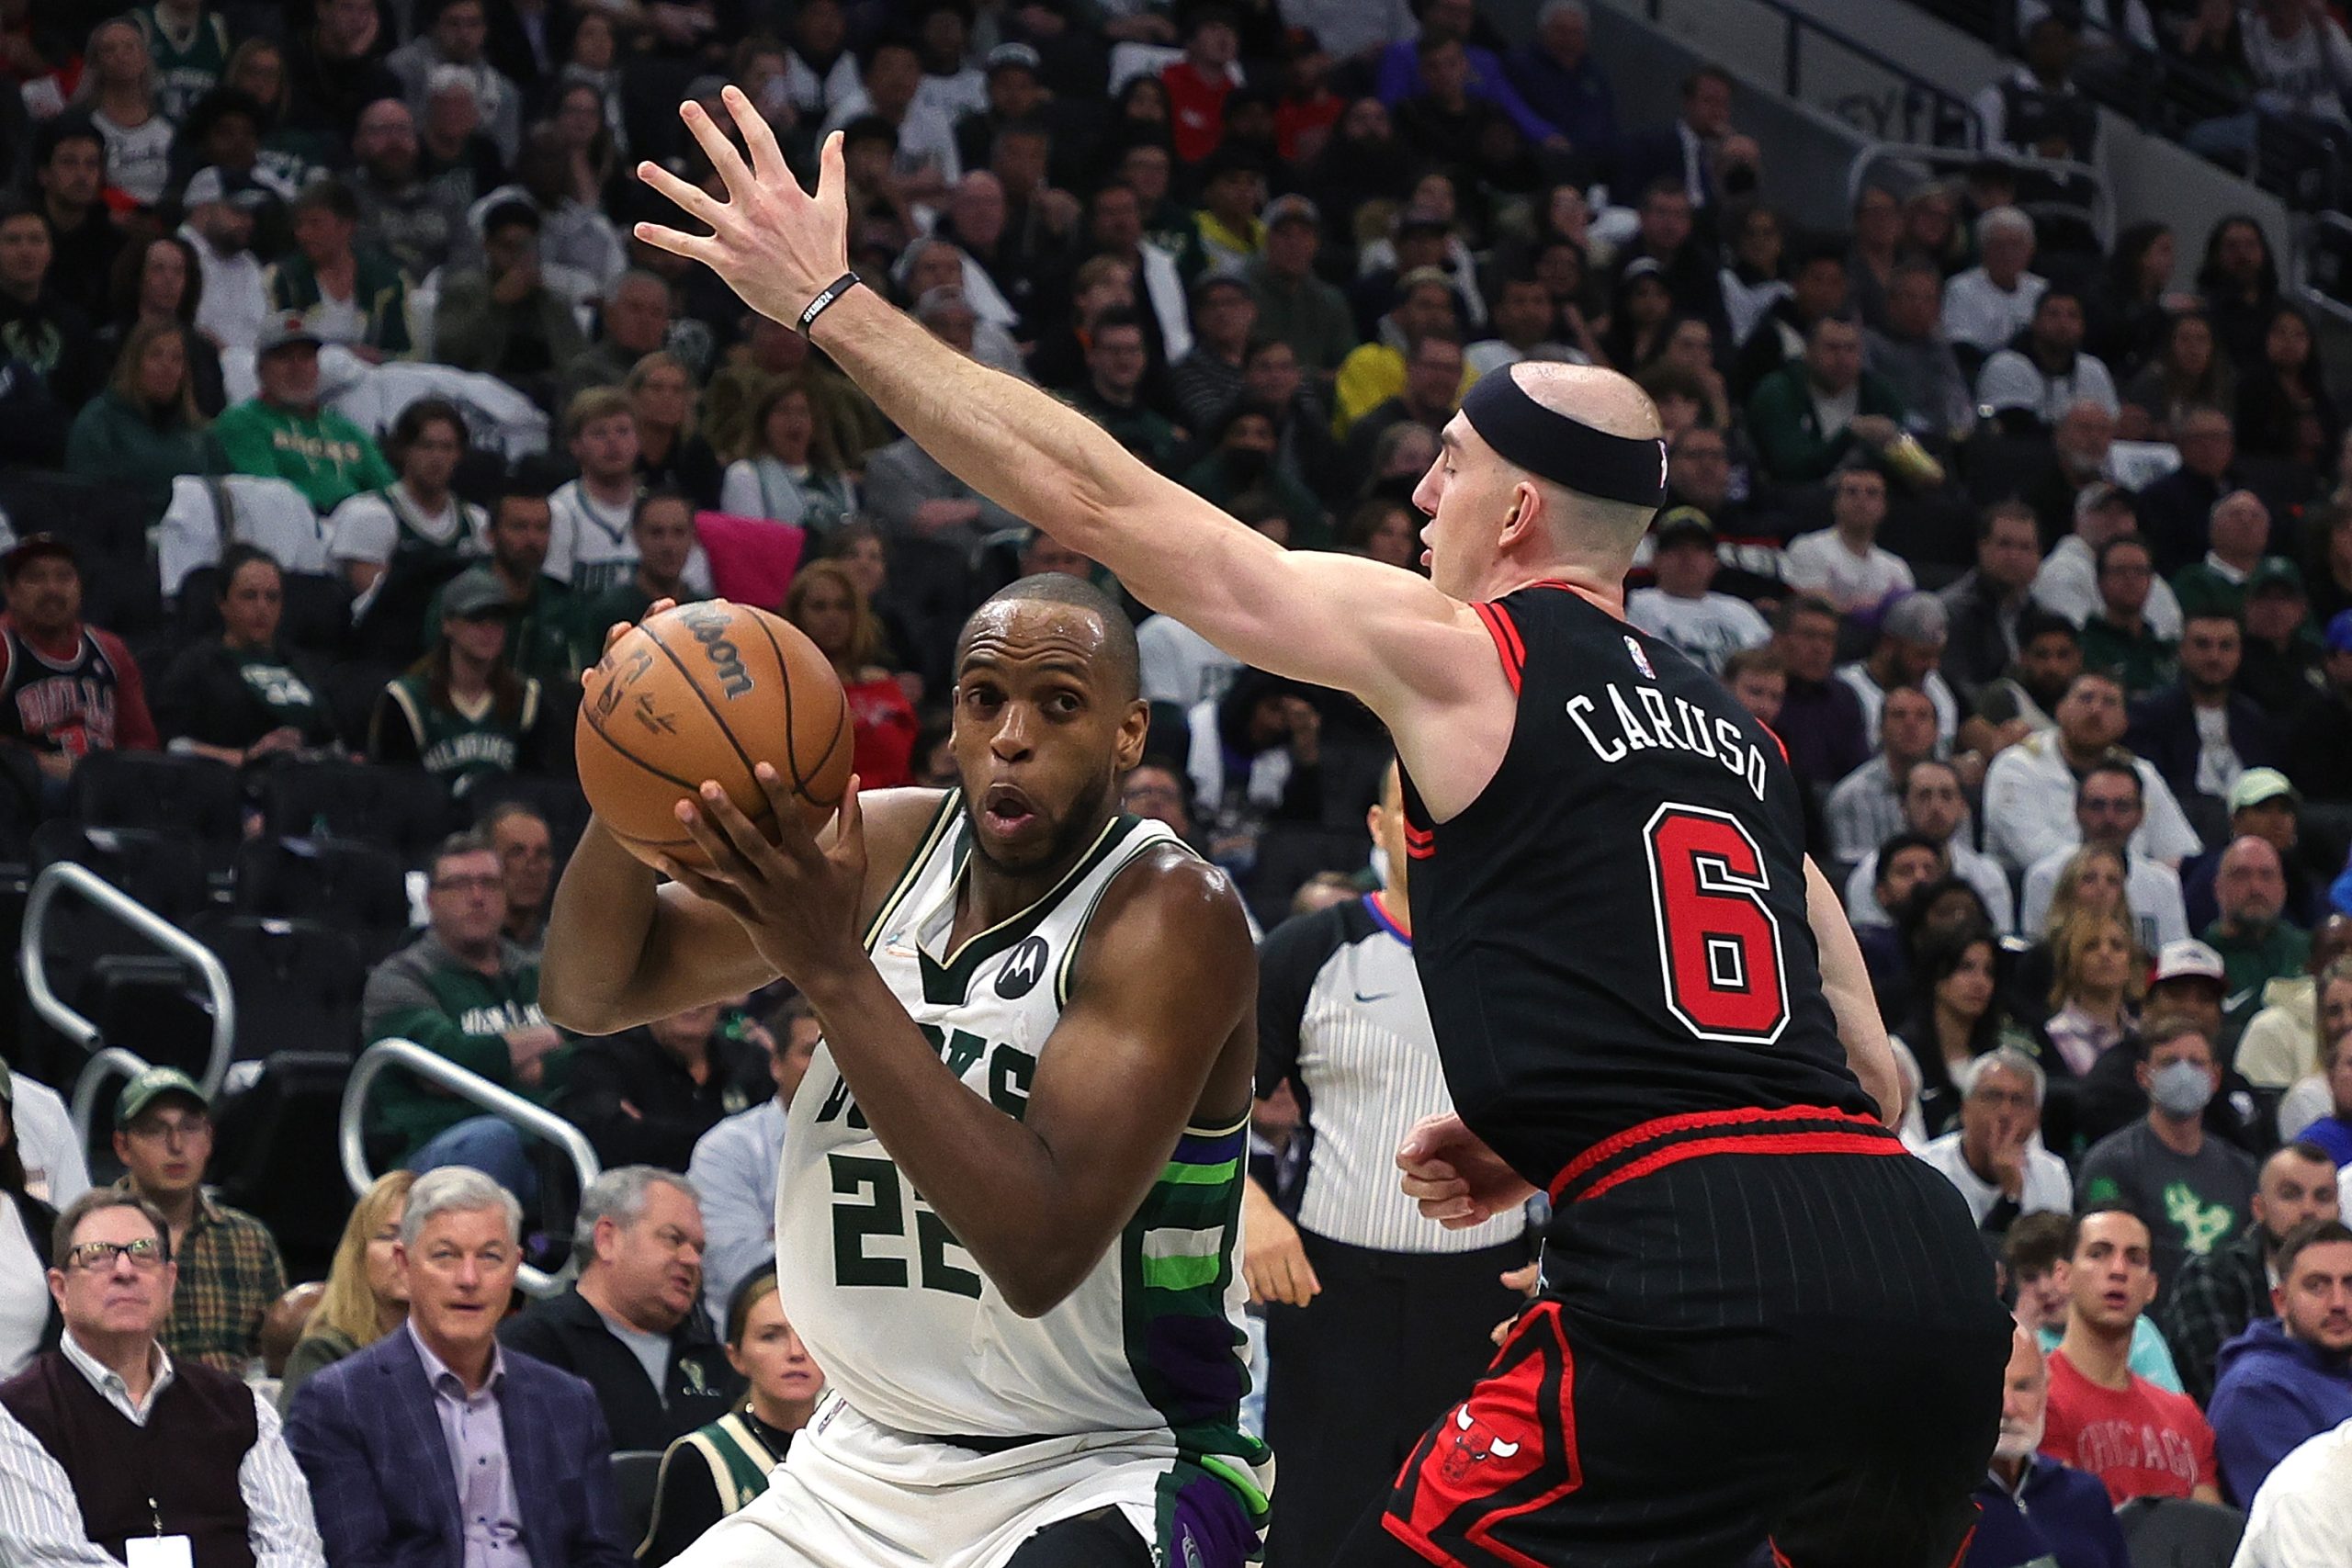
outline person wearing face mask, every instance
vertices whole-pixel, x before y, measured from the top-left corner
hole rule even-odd
[[[2129,1568],[2127,1546],[2103,1487],[2095,1478],[2039,1452],[2046,1427],[2049,1378],[2043,1352],[2031,1334],[2019,1326],[2005,1374],[2001,1425],[1986,1476],[1974,1492],[1982,1516],[1961,1568],[2019,1568],[2028,1564],[2055,1564],[2057,1568]]]
[[[2188,1258],[2204,1257],[2225,1246],[2249,1223],[2257,1171],[2252,1156],[2206,1131],[2202,1114],[2221,1082],[2214,1044],[2200,1023],[2177,1015],[2149,1029],[2136,1078],[2150,1099],[2147,1117],[2098,1141],[2084,1158],[2076,1186],[2083,1204],[2120,1204],[2141,1215],[2151,1228],[2156,1292],[2176,1277]]]

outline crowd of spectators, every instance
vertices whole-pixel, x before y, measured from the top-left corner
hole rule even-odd
[[[2109,1505],[2149,1495],[2224,1502],[2294,1529],[2295,1497],[2257,1507],[2266,1476],[2331,1474],[2324,1434],[2352,1416],[2352,1235],[2338,1220],[2338,1169],[2352,1164],[2352,469],[2327,362],[2256,220],[2098,232],[1999,153],[2088,151],[2079,8],[2019,6],[2025,61],[1978,104],[1987,157],[1953,180],[1883,167],[1838,232],[1804,232],[1758,195],[1775,151],[1736,124],[1733,78],[1704,67],[1654,112],[1617,100],[1581,4],[1552,0],[1512,39],[1469,0],[156,0],[118,17],[106,3],[0,7],[0,493],[49,498],[9,515],[0,736],[50,816],[74,814],[91,754],[161,749],[233,772],[257,807],[277,777],[352,758],[432,779],[468,829],[418,857],[415,926],[375,952],[349,1042],[405,1039],[573,1122],[605,1168],[582,1192],[514,1124],[395,1071],[369,1101],[368,1149],[390,1173],[355,1206],[316,1296],[293,1296],[270,1228],[208,1187],[220,1098],[171,1066],[138,1076],[113,1104],[112,1183],[92,1189],[60,1099],[18,1062],[0,1099],[0,1475],[35,1477],[36,1505],[0,1489],[0,1540],[94,1563],[132,1533],[187,1534],[198,1564],[474,1558],[616,1563],[640,1548],[616,1513],[610,1452],[665,1451],[640,1559],[655,1565],[752,1493],[823,1387],[772,1291],[776,1150],[817,1028],[790,995],[762,994],[583,1041],[539,1011],[537,950],[567,813],[517,803],[507,785],[568,788],[572,714],[606,629],[660,601],[724,594],[784,613],[841,676],[867,786],[944,783],[953,638],[973,604],[1018,575],[1108,576],[947,473],[793,330],[750,315],[711,273],[633,239],[661,209],[629,172],[641,158],[717,188],[672,110],[739,83],[804,170],[821,133],[843,132],[854,265],[940,339],[1083,411],[1142,460],[1280,542],[1420,570],[1414,491],[1466,388],[1526,358],[1604,364],[1637,379],[1666,422],[1670,496],[1627,588],[1630,621],[1706,667],[1783,741],[1915,1091],[1904,1133],[1967,1201],[2023,1325],[1972,1563],[2109,1562]],[[1234,874],[1263,924],[1378,885],[1362,830],[1385,753],[1360,707],[1251,670],[1132,601],[1154,725],[1125,795]],[[2344,125],[2352,50],[2323,6],[2165,7],[2165,48],[2245,76],[2255,96],[2193,144],[2242,160],[2269,120]],[[1271,1099],[1261,1138],[1278,1200],[1312,1155]],[[154,537],[133,595],[85,510]],[[570,1262],[570,1282],[509,1318],[519,1270]],[[151,1481],[158,1440],[205,1461]]]

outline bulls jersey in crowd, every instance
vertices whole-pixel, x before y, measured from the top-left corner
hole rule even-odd
[[[0,739],[20,742],[38,751],[79,758],[94,750],[122,749],[153,750],[160,745],[136,662],[119,637],[80,621],[80,577],[69,548],[47,535],[26,537],[0,559],[0,574],[8,585],[11,614],[1,637]]]

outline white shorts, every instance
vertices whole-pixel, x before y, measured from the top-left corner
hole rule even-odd
[[[1258,1548],[1243,1510],[1218,1481],[1182,1461],[1169,1433],[1093,1433],[1043,1438],[1002,1453],[988,1453],[895,1431],[860,1414],[837,1394],[830,1394],[772,1476],[766,1492],[718,1524],[673,1561],[674,1568],[1002,1568],[1023,1543],[1046,1527],[1106,1507],[1116,1507],[1152,1550],[1154,1562],[1200,1568],[1238,1568]]]

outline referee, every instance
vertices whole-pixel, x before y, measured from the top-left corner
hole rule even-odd
[[[1419,1119],[1452,1110],[1412,953],[1400,778],[1393,762],[1366,823],[1387,864],[1386,890],[1285,921],[1261,944],[1258,1094],[1261,1100],[1289,1082],[1312,1140],[1295,1225],[1253,1179],[1246,1189],[1243,1267],[1253,1302],[1266,1304],[1268,1337],[1267,1438],[1280,1456],[1282,1497],[1269,1537],[1268,1568],[1326,1568],[1351,1529],[1388,1485],[1431,1421],[1487,1363],[1492,1328],[1523,1303],[1499,1278],[1529,1258],[1519,1212],[1465,1230],[1449,1230],[1423,1217],[1397,1183],[1394,1152]]]

